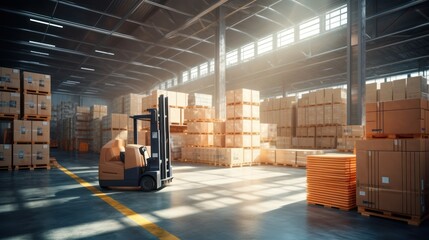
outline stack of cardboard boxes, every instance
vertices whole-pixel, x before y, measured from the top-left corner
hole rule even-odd
[[[13,146],[12,133],[12,121],[19,118],[20,111],[20,71],[17,69],[6,68],[0,67],[0,136],[0,169],[6,169],[11,170],[13,165],[12,162],[12,150]]]
[[[102,140],[101,129],[101,122],[103,117],[108,115],[107,114],[107,106],[105,105],[94,105],[90,107],[90,126],[91,140],[90,149],[92,152],[99,153],[101,149],[102,145],[101,144]]]
[[[337,137],[341,135],[341,131],[337,128],[346,124],[346,93],[344,89],[337,88],[339,89],[320,89],[316,91],[305,94],[298,101],[296,138],[294,138],[292,143],[295,147],[302,148],[331,149],[336,148]]]
[[[116,138],[122,139],[127,142],[128,134],[127,129],[129,121],[128,122],[129,116],[130,115],[125,114],[113,113],[103,117],[102,120],[101,126],[102,131],[101,136],[102,134],[102,139],[101,146],[105,145],[108,142],[113,139],[118,139]]]
[[[39,74],[28,72],[23,72],[22,90],[21,88],[20,73],[18,70],[10,69],[6,72],[3,68],[1,73],[8,72],[2,78],[2,89],[8,91],[13,91],[8,94],[2,94],[2,100],[3,112],[7,107],[9,115],[3,115],[0,117],[15,119],[8,123],[8,127],[13,129],[12,138],[7,137],[8,141],[13,138],[13,147],[7,146],[3,146],[3,150],[13,150],[5,155],[12,156],[9,160],[16,170],[25,168],[29,169],[40,168],[50,169],[49,160],[50,126],[49,122],[51,115],[51,99],[50,90],[51,80],[50,75]]]
[[[420,76],[381,84],[379,90],[376,84],[367,85],[366,122],[366,140],[356,141],[357,161],[357,199],[358,211],[364,215],[372,215],[401,220],[418,225],[428,215],[429,193],[428,189],[429,167],[428,161],[429,157],[429,142],[427,138],[428,121],[427,80]]]
[[[341,152],[353,152],[354,150],[356,140],[360,140],[364,139],[364,127],[360,125],[349,125],[347,126],[342,126],[341,129],[342,134],[337,139],[337,150]]]
[[[78,106],[77,105],[74,117],[73,116],[71,125],[72,129],[72,136],[71,141],[72,149],[81,152],[88,152],[90,143],[92,140],[91,128],[90,124],[91,120],[90,111],[90,107]]]

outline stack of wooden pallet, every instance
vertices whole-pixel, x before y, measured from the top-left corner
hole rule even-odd
[[[307,157],[307,200],[308,204],[321,205],[328,207],[338,208],[344,210],[349,210],[356,207],[356,156],[349,154],[326,154],[324,155],[311,155]]]

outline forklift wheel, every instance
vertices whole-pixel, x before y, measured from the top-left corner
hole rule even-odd
[[[146,192],[155,190],[155,183],[154,179],[150,176],[143,176],[140,181],[140,186],[142,187],[142,191],[144,191]]]

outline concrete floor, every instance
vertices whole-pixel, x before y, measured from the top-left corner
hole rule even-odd
[[[175,177],[171,185],[157,192],[148,193],[132,190],[102,190],[109,196],[181,239],[346,239],[429,239],[429,221],[425,222],[419,227],[410,226],[405,223],[372,217],[368,218],[360,215],[355,211],[346,211],[306,205],[306,173],[304,169],[267,166],[236,168],[219,168],[208,166],[177,163],[173,166]],[[39,169],[34,171],[24,170],[10,172],[0,171],[0,239],[156,239],[154,236],[93,194],[59,169],[54,169],[49,171]],[[81,155],[53,151],[52,155],[65,167],[86,181],[98,187],[97,167],[98,155],[92,154]]]

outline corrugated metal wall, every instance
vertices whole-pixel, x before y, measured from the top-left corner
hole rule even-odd
[[[93,105],[107,105],[110,112],[112,100],[106,99],[97,98],[93,97],[79,96],[63,94],[52,93],[52,106],[57,105],[61,103],[62,101],[65,102],[72,102],[76,103],[80,106],[87,106],[89,107]]]

